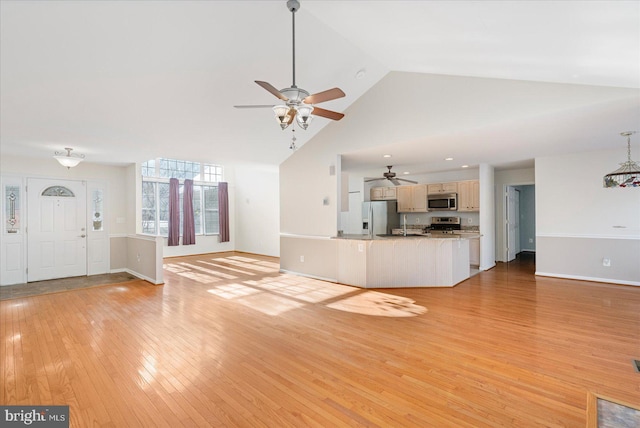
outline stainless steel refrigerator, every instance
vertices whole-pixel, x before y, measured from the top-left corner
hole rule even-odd
[[[400,227],[399,215],[397,212],[397,201],[372,201],[370,202],[364,202],[362,209],[363,227],[362,234],[373,236],[380,234],[391,234],[391,229]]]

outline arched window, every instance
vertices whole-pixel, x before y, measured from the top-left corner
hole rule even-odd
[[[42,196],[63,197],[75,197],[74,193],[69,189],[63,186],[51,186],[47,188],[41,193]]]

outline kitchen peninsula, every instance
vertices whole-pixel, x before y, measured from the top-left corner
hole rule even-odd
[[[439,237],[427,236],[407,236],[369,237],[361,235],[350,235],[336,238],[338,246],[338,283],[367,288],[434,287],[451,287],[470,277],[469,248],[469,237],[451,235]]]

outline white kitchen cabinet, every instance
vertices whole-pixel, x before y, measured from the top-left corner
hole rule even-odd
[[[395,200],[397,197],[396,187],[395,186],[391,187],[377,187],[371,188],[370,193],[370,200],[374,201],[377,200]]]
[[[401,186],[397,187],[398,212],[406,213],[417,212],[427,212],[427,185],[422,184],[420,185],[415,185]]]
[[[477,212],[480,210],[479,197],[479,181],[475,180],[476,181],[463,181],[457,183],[458,193],[458,211],[469,212]]]
[[[429,184],[427,189],[429,195],[435,194],[454,193],[458,192],[458,182],[451,182],[449,183],[439,183]]]
[[[383,200],[383,196],[382,187],[374,187],[370,189],[370,200],[374,201],[377,200]]]

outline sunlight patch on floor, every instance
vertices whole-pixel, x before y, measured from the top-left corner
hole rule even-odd
[[[277,281],[270,281],[262,284],[254,281],[253,286],[274,292],[283,295],[295,298],[310,303],[317,303],[337,297],[346,294],[353,292],[353,288],[336,284],[329,283],[297,284],[289,284]]]
[[[250,296],[241,298],[236,300],[238,303],[271,316],[276,316],[293,309],[297,309],[305,306],[305,303],[299,302],[286,297],[268,293],[261,292],[258,296],[257,294]]]
[[[240,256],[214,258],[209,261],[198,261],[197,264],[184,262],[177,265],[169,265],[168,268],[180,275],[205,284],[221,282],[207,290],[209,294],[229,300],[271,316],[275,316],[291,310],[300,308],[310,304],[319,304],[331,309],[371,316],[398,317],[412,317],[427,313],[427,308],[415,304],[414,300],[405,297],[343,285],[285,273],[279,273],[279,264]],[[243,275],[253,278],[239,281],[227,281],[237,279]],[[236,272],[238,276],[230,275],[219,270]],[[198,264],[206,265],[211,268],[204,268]]]
[[[240,284],[225,284],[209,290],[207,291],[210,293],[226,299],[233,299],[249,295],[258,293],[262,293],[261,291],[251,287],[244,286]]]
[[[357,295],[345,298],[327,305],[327,307],[338,310],[375,316],[396,317],[411,317],[423,314],[427,312],[427,308],[415,304],[414,300],[400,296],[393,295],[372,291],[365,291]]]
[[[238,277],[236,276],[216,271],[211,269],[205,268],[195,265],[188,263],[183,263],[185,262],[179,264],[186,266],[194,270],[196,270],[205,274],[209,274],[218,277],[226,279],[235,279]]]
[[[203,261],[200,263],[208,265],[218,269],[222,269],[247,275],[251,276],[256,275],[255,273],[245,270],[236,269],[222,264]]]
[[[260,266],[255,260],[249,259],[242,257],[225,257],[227,258],[215,259],[218,261],[223,263],[227,263],[235,266],[260,272],[273,272],[274,268],[264,266]]]

